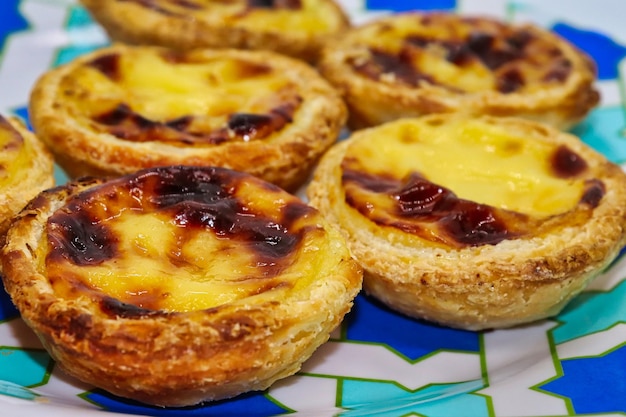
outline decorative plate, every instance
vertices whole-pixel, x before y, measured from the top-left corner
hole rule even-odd
[[[449,329],[405,318],[384,308],[364,296],[358,296],[353,310],[331,340],[319,349],[298,374],[277,383],[265,392],[250,393],[230,400],[182,409],[153,408],[109,395],[62,374],[31,331],[26,327],[4,291],[0,291],[0,395],[0,407],[6,416],[104,416],[108,413],[156,416],[272,416],[284,414],[303,416],[400,416],[415,415],[431,417],[626,415],[626,250],[619,258],[557,317],[520,328],[477,333]],[[551,29],[589,53],[597,61],[602,102],[573,132],[619,165],[626,167],[625,107],[621,95],[626,68],[626,30],[622,18],[626,12],[626,4],[617,0],[523,0],[341,0],[356,24],[384,13],[411,9],[455,11],[470,14],[481,13],[512,21],[531,21]],[[1,0],[0,5],[0,113],[27,116],[28,93],[36,78],[49,67],[56,66],[107,42],[104,33],[73,0]],[[57,181],[66,181],[59,170]]]

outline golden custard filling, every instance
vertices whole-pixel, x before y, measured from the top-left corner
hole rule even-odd
[[[552,85],[561,85],[568,78],[573,66],[571,59],[554,40],[527,27],[515,27],[487,19],[471,18],[440,14],[408,14],[394,18],[393,24],[371,25],[362,29],[355,44],[367,49],[349,60],[357,73],[385,82],[402,84],[417,87],[424,83],[436,85],[459,91],[472,93],[486,91],[496,91],[507,94],[517,92],[538,92]]]
[[[586,163],[582,157],[565,146],[554,144],[542,138],[543,132],[537,129],[529,135],[507,131],[506,126],[488,122],[483,119],[446,119],[444,124],[437,117],[394,122],[366,131],[355,141],[350,141],[341,164],[341,178],[347,204],[375,223],[402,231],[433,243],[454,246],[493,244],[503,240],[540,232],[565,221],[578,221],[583,218],[586,208],[596,206],[604,191],[602,182],[589,177]]]
[[[191,18],[201,21],[210,21],[215,20],[216,16],[234,25],[269,31],[277,31],[297,33],[329,33],[342,26],[341,20],[336,17],[337,13],[336,9],[325,3],[317,0],[234,0],[230,1],[216,0],[187,0],[183,1],[163,0],[125,0],[169,16]]]
[[[158,141],[177,146],[211,146],[230,141],[269,140],[273,134],[291,124],[302,100],[295,84],[269,64],[233,57],[207,56],[199,52],[178,52],[146,48],[128,48],[120,52],[105,53],[71,69],[62,79],[57,87],[60,97],[74,117],[84,125],[101,132],[109,133],[123,140],[139,142]]]
[[[33,151],[29,144],[22,136],[9,122],[9,121],[0,115],[0,187],[5,187],[11,184],[19,184],[28,174],[28,168],[30,167],[33,156]]]
[[[336,260],[330,253],[337,253],[338,236],[322,227],[319,213],[285,192],[250,176],[219,168],[191,168],[179,167],[153,170],[95,186],[74,196],[51,216],[47,224],[45,262],[41,266],[58,296],[69,299],[86,296],[99,301],[104,309],[179,312],[202,310],[253,297],[259,302],[278,301],[296,292],[304,294],[319,274],[327,272]]]

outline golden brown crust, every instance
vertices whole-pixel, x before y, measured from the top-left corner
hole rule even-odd
[[[362,271],[351,258],[339,234],[308,206],[302,211],[310,218],[302,220],[319,219],[316,227],[307,229],[313,239],[324,246],[319,273],[302,281],[295,280],[292,288],[263,289],[264,294],[248,296],[210,308],[182,312],[144,309],[112,301],[97,290],[90,295],[79,285],[63,296],[52,281],[52,271],[45,269],[57,265],[45,257],[54,255],[48,242],[51,216],[69,208],[68,202],[80,199],[79,193],[92,192],[105,183],[101,180],[84,180],[43,192],[24,209],[8,234],[7,244],[1,255],[5,271],[5,286],[26,323],[33,328],[60,367],[73,376],[118,395],[161,406],[182,406],[234,396],[247,391],[265,389],[276,380],[295,373],[300,366],[329,335],[349,310],[361,285]],[[279,205],[305,205],[280,189],[268,187],[247,174],[244,179],[247,187],[260,187],[259,192],[275,193]],[[166,174],[186,169],[173,167],[160,170]],[[207,174],[200,167],[197,171],[200,177]],[[218,168],[210,175],[224,175]]]
[[[484,117],[478,120],[529,140],[565,145],[588,164],[580,180],[603,185],[603,192],[582,197],[577,207],[568,212],[537,220],[552,225],[529,230],[520,237],[503,239],[495,244],[457,245],[437,244],[400,230],[379,224],[377,219],[361,213],[346,201],[346,190],[342,181],[344,159],[352,144],[364,142],[381,133],[390,144],[402,139],[380,129],[394,126],[431,123],[446,125],[456,120],[452,116],[434,115],[416,119],[408,119],[356,132],[349,139],[334,146],[322,159],[307,190],[310,203],[324,214],[330,222],[338,225],[346,238],[353,255],[365,269],[364,290],[392,308],[413,317],[422,318],[454,327],[477,330],[512,326],[552,316],[558,312],[614,259],[626,242],[626,176],[622,170],[572,136],[522,119]],[[440,165],[446,165],[445,155],[433,155]],[[368,207],[371,213],[377,213],[378,206],[374,204]],[[406,162],[412,159],[409,151],[403,153]],[[587,203],[598,204],[593,209],[587,208]],[[430,172],[421,172],[428,178]]]
[[[52,150],[59,165],[73,178],[85,175],[118,175],[149,167],[181,164],[222,166],[250,173],[288,189],[293,189],[304,181],[316,160],[336,139],[345,122],[347,111],[338,93],[309,66],[296,60],[265,51],[205,50],[175,53],[161,48],[115,45],[94,52],[44,74],[35,85],[31,95],[30,112],[35,131]],[[162,103],[162,107],[153,115],[156,103]],[[255,126],[254,117],[264,123]],[[189,70],[194,74],[191,88]],[[165,73],[159,76],[155,66]],[[239,114],[239,124],[232,127]],[[144,59],[144,67],[136,63]]]
[[[0,236],[2,241],[12,219],[28,202],[32,198],[40,192],[54,184],[53,169],[53,159],[51,154],[39,140],[16,118],[5,118],[0,115],[0,135],[6,135],[0,159]]]
[[[405,13],[379,19],[351,30],[326,47],[318,64],[322,74],[342,91],[350,110],[349,125],[354,129],[371,126],[404,117],[412,117],[435,113],[463,112],[473,115],[518,116],[545,123],[566,130],[581,120],[599,101],[599,94],[593,84],[596,77],[595,65],[589,57],[558,36],[533,25],[510,25],[483,17],[469,17],[440,13]]]
[[[333,0],[299,0],[262,6],[254,6],[243,0],[228,2],[206,1],[193,7],[185,7],[182,3],[163,0],[135,1],[103,0],[81,0],[82,3],[105,29],[112,40],[132,44],[155,45],[185,50],[197,48],[229,48],[270,50],[312,62],[316,60],[327,37],[349,28],[349,20],[344,11]]]

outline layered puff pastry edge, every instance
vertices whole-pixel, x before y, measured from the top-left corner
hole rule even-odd
[[[316,210],[281,189],[252,176],[221,168],[179,166],[149,169],[107,181],[100,179],[84,179],[42,192],[17,216],[1,254],[5,286],[26,323],[34,330],[58,365],[72,376],[117,395],[157,406],[184,406],[235,396],[243,392],[265,389],[275,381],[295,373],[344,318],[361,287],[362,271],[351,257],[342,237]]]
[[[113,41],[141,45],[155,45],[184,50],[199,48],[227,48],[271,50],[310,62],[316,62],[320,50],[329,37],[341,32],[350,26],[349,19],[341,7],[332,0],[282,0],[270,1],[248,0],[221,1],[213,0],[196,1],[148,0],[81,0],[81,4],[85,6]]]
[[[287,189],[294,189],[304,182],[317,159],[337,138],[345,123],[347,112],[341,97],[315,70],[303,62],[267,51],[217,50],[174,51],[167,49],[116,44],[87,54],[42,75],[32,90],[29,109],[34,130],[53,152],[58,163],[71,178],[88,175],[115,176],[154,166],[183,165],[221,166],[250,173]]]
[[[404,119],[353,133],[350,138],[335,145],[322,159],[307,190],[310,203],[341,229],[355,258],[365,270],[364,290],[393,309],[407,315],[454,327],[475,330],[509,327],[555,315],[615,258],[626,242],[626,174],[618,167],[571,135],[537,123],[517,118],[469,118],[459,115],[432,115],[414,119]]]
[[[448,13],[427,13],[409,12],[384,17],[352,29],[326,47],[318,64],[322,74],[342,91],[350,111],[349,126],[354,129],[372,126],[404,117],[415,117],[435,113],[462,112],[471,115],[516,116],[546,123],[565,131],[581,120],[600,100],[599,94],[595,87],[596,67],[590,57],[556,34],[531,24],[512,24],[480,16],[464,16]]]
[[[0,241],[2,241],[12,219],[30,200],[43,190],[54,185],[54,166],[52,155],[43,144],[20,120],[14,117],[4,117],[0,114]]]

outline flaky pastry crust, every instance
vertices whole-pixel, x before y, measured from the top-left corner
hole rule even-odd
[[[364,290],[390,307],[404,314],[454,327],[475,330],[508,327],[554,316],[615,258],[626,242],[626,176],[622,170],[573,136],[533,122],[512,118],[459,119],[452,116],[434,115],[416,119],[406,119],[359,131],[330,149],[321,161],[307,190],[310,203],[341,229],[354,256],[365,270]],[[528,214],[457,200],[443,188],[418,179],[436,176],[414,162],[422,151],[437,166],[449,166],[446,154],[455,153],[451,143],[434,154],[401,145],[393,155],[403,155],[384,165],[385,158],[373,160],[357,149],[373,149],[362,146],[377,137],[386,144],[376,148],[380,154],[389,153],[394,143],[420,143],[420,126],[447,126],[455,123],[463,129],[464,124],[486,129],[482,140],[495,130],[496,134],[520,138],[490,152],[513,152],[526,141],[535,141],[554,149],[549,164],[576,175],[546,174],[545,182],[556,181],[565,188],[578,181],[583,188],[582,195],[573,195],[573,207],[546,215]],[[538,198],[524,190],[525,178],[533,180],[536,170],[526,176],[522,171],[519,194],[523,205],[531,199],[540,204],[553,196],[548,194]],[[467,166],[476,166],[479,180],[482,173],[488,174],[492,168],[483,161],[473,161],[474,154],[468,155]],[[471,172],[450,170],[446,171],[466,185],[451,192],[461,194],[471,185],[463,181]],[[407,178],[394,177],[392,166],[410,166],[413,171]],[[356,180],[369,190],[370,199],[363,199],[353,191]],[[348,171],[356,159],[363,158],[362,172]],[[477,194],[499,201],[499,196],[487,196],[488,190]],[[514,162],[503,161],[515,172]],[[558,196],[555,203],[560,204],[564,196]],[[536,167],[544,167],[544,161],[539,161]],[[429,223],[434,218],[440,218],[439,222]]]
[[[178,49],[211,48],[226,48],[270,50],[312,62],[318,58],[319,52],[328,37],[341,32],[350,26],[347,14],[332,0],[299,0],[264,2],[237,0],[228,2],[209,0],[189,2],[177,2],[169,0],[151,0],[147,1],[127,0],[80,0],[82,4],[88,9],[96,21],[102,25],[112,40],[132,44],[156,45]]]
[[[314,69],[300,61],[266,51],[206,50],[179,52],[153,47],[133,47],[119,44],[95,51],[44,74],[34,86],[30,101],[30,115],[35,131],[53,152],[58,163],[72,179],[82,176],[115,176],[154,166],[183,165],[221,166],[250,173],[287,189],[294,189],[305,181],[316,160],[337,138],[345,122],[347,111],[339,95]]]
[[[58,365],[69,374],[114,394],[158,406],[183,406],[235,396],[246,391],[263,390],[277,380],[295,373],[345,316],[361,286],[362,272],[352,259],[341,237],[314,209],[276,187],[252,177],[219,168],[169,167],[147,170],[112,183],[101,179],[73,182],[41,193],[22,211],[8,233],[7,243],[1,254],[5,286],[25,322],[34,330]],[[163,214],[167,215],[151,233],[166,233],[148,237],[143,227],[132,233],[136,219],[117,230],[113,224],[125,216],[134,216],[147,209],[146,217],[132,217],[153,225]],[[170,279],[156,282],[173,289],[163,293],[135,277],[150,281],[164,271],[173,271]],[[235,286],[229,293],[218,292],[205,308],[205,295],[214,291],[212,285]],[[230,259],[249,253],[259,264],[228,264]],[[203,264],[226,263],[227,269],[211,271],[202,279]],[[222,250],[193,249],[193,240],[211,242]],[[101,289],[90,281],[100,274],[108,284]],[[202,290],[176,293],[178,283]],[[167,181],[184,176],[184,183],[173,186]],[[179,301],[184,308],[168,309],[163,307]],[[188,274],[202,277],[196,282],[186,282]],[[120,298],[109,295],[120,285]],[[136,266],[137,262],[158,266],[151,268]],[[114,218],[102,218],[103,213],[117,213]],[[130,270],[124,269],[125,259],[129,259]],[[273,220],[264,226],[264,215]],[[171,240],[170,232],[179,236]],[[201,303],[188,306],[187,301]],[[213,232],[220,238],[209,238]]]
[[[0,115],[0,142],[2,146],[0,153],[0,242],[2,241],[12,219],[30,200],[43,190],[54,185],[53,166],[53,159],[52,155],[33,133],[28,130],[20,120],[12,117],[6,118]]]
[[[404,117],[413,117],[436,113],[461,112],[472,115],[517,116],[549,124],[565,131],[580,121],[599,101],[599,94],[594,86],[596,71],[594,62],[584,53],[557,35],[531,24],[515,25],[497,21],[486,17],[471,17],[442,13],[404,13],[385,17],[352,29],[326,46],[318,65],[322,74],[342,91],[350,111],[349,124],[352,129],[367,127]]]

